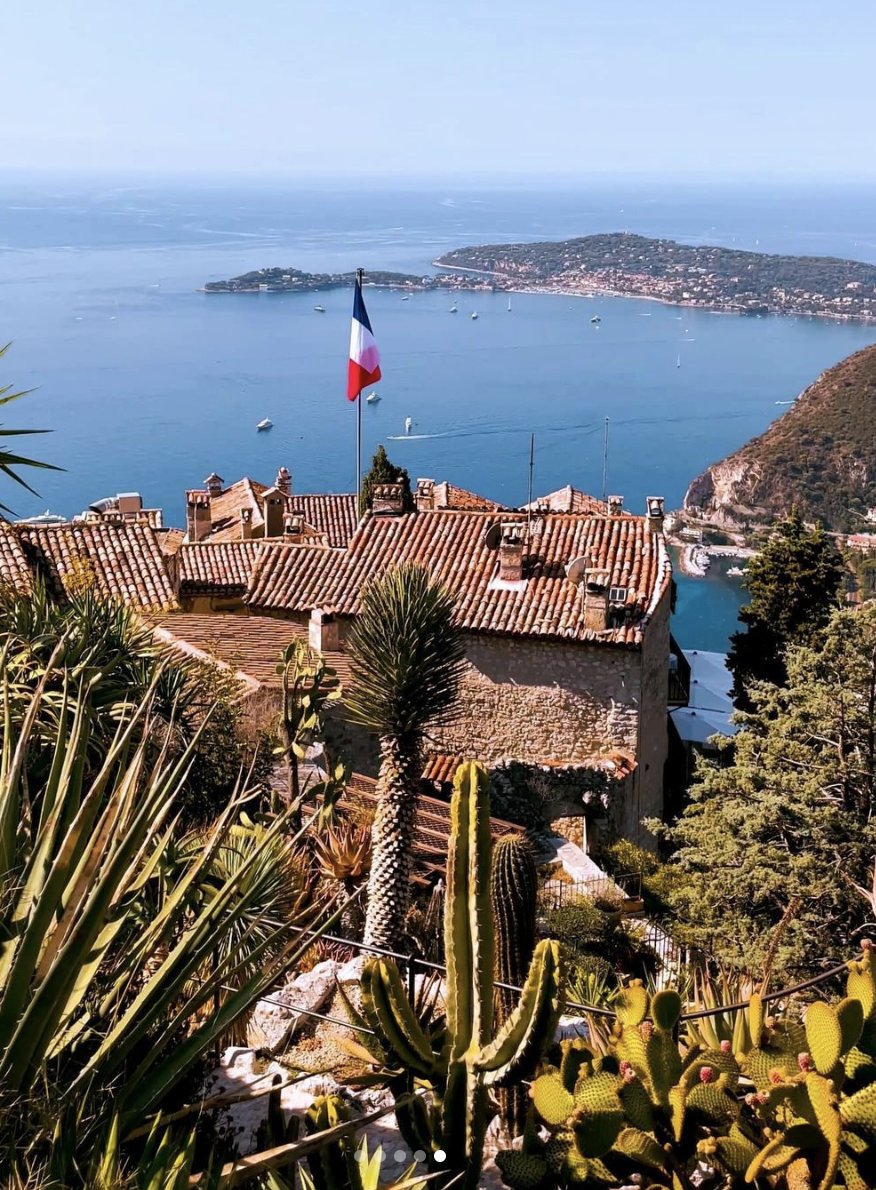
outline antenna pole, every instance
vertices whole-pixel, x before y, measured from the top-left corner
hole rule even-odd
[[[527,544],[531,541],[532,504],[533,498],[534,449],[534,433],[531,433],[530,440],[529,474],[528,481],[527,522]]]
[[[604,432],[603,462],[602,485],[602,501],[605,503],[607,496],[608,446],[609,448],[609,417],[605,417]]]
[[[361,390],[356,400],[357,414],[356,439],[356,506],[358,515],[359,501],[361,497],[361,447],[362,425],[362,396]],[[359,267],[356,272],[358,285],[361,292],[365,271]]]
[[[534,433],[532,433],[530,440],[529,476],[528,483],[528,503],[531,504],[533,499],[533,484],[534,462]]]

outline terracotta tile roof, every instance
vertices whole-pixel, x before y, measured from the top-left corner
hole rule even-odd
[[[436,510],[444,509],[470,511],[495,511],[501,509],[502,505],[493,500],[462,488],[449,482],[446,481],[434,484],[434,506]]]
[[[20,594],[28,595],[32,589],[32,576],[19,539],[18,532],[13,526],[0,519],[0,586],[10,588]]]
[[[602,755],[595,755],[585,760],[553,759],[540,759],[531,761],[532,767],[568,770],[584,769],[604,773],[607,778],[622,782],[635,771],[637,764],[635,758],[617,751]],[[424,781],[435,784],[452,784],[458,766],[462,763],[464,758],[458,755],[431,754],[428,758],[422,776]],[[502,761],[487,765],[490,769],[504,767]],[[522,760],[510,760],[515,764],[527,764]]]
[[[156,534],[162,553],[166,556],[172,556],[176,554],[183,543],[185,538],[185,534],[183,530],[174,528],[158,529]]]
[[[606,503],[570,485],[566,486],[534,500],[531,505],[524,505],[523,508],[545,508],[553,512],[571,512],[590,515],[605,515],[608,510]]]
[[[269,687],[279,687],[280,679],[276,667],[285,648],[295,639],[307,640],[307,627],[287,620],[254,615],[219,613],[195,613],[174,612],[150,618],[150,622],[162,631],[163,638],[172,644],[191,647],[218,660],[236,672],[244,674],[259,684]],[[342,684],[350,679],[349,660],[345,654],[332,652],[326,655],[326,663],[336,671]]]
[[[239,541],[220,542],[211,538],[204,542],[182,544],[177,555],[179,589],[181,594],[222,591],[229,593],[243,593],[247,587],[258,552],[265,547],[262,541]]]
[[[260,533],[264,523],[262,513],[261,497],[268,490],[268,486],[250,478],[244,477],[221,492],[211,497],[210,505],[212,522],[211,541],[237,541],[241,540],[240,519],[240,510],[247,507],[252,513],[251,527]]]
[[[447,858],[451,821],[449,804],[436,798],[421,793],[418,799],[414,830],[413,851],[416,868],[421,875],[440,875],[444,873]],[[377,806],[376,780],[359,773],[352,773],[345,794],[340,804],[345,808],[359,809],[372,817]],[[503,836],[524,834],[524,828],[495,817],[490,818],[491,835],[494,842]]]
[[[76,581],[93,581],[102,596],[143,608],[157,609],[177,607],[165,561],[155,530],[146,525],[131,523],[103,523],[98,521],[39,527],[31,525],[17,528],[21,544],[32,570],[42,574],[51,590],[60,595]]]
[[[293,494],[289,499],[288,505],[289,511],[300,514],[306,523],[318,532],[326,534],[328,545],[332,547],[342,547],[347,545],[355,532],[358,523],[357,502],[354,492],[341,494]]]
[[[253,608],[302,613],[318,606],[342,615],[358,614],[360,587],[377,573],[406,561],[421,563],[456,596],[458,625],[470,631],[633,645],[641,643],[643,625],[671,580],[671,566],[662,536],[651,533],[644,517],[613,517],[550,513],[532,518],[533,533],[523,589],[496,589],[497,553],[485,541],[489,529],[507,521],[528,523],[526,514],[442,511],[370,517],[363,521],[346,551],[319,551],[297,546],[276,547],[258,559],[247,601]],[[599,633],[584,627],[581,590],[566,577],[565,566],[580,556],[591,566],[609,571],[609,584],[627,589],[623,623]]]

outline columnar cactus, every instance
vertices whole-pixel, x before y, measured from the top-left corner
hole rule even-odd
[[[448,859],[444,925],[447,968],[446,1001],[446,1040],[439,1051],[417,1021],[396,966],[388,960],[374,960],[365,965],[362,978],[362,1003],[365,1016],[391,1057],[431,1091],[429,1103],[418,1097],[398,1117],[410,1146],[426,1153],[432,1172],[444,1172],[448,1181],[461,1174],[460,1186],[473,1190],[479,1185],[488,1112],[488,1090],[511,1080],[537,1060],[552,1039],[561,1007],[561,984],[558,943],[542,940],[535,949],[519,1000],[494,1037],[493,1031],[495,940],[490,900],[490,833],[488,779],[483,766],[468,762],[457,771],[451,808],[451,835]]]
[[[633,984],[622,995],[608,1053],[597,1056],[582,1041],[563,1042],[561,1064],[547,1070],[531,1086],[533,1105],[549,1139],[530,1129],[522,1150],[497,1155],[505,1183],[517,1190],[617,1185],[637,1175],[638,1185],[688,1187],[694,1170],[707,1165],[728,1188],[751,1185],[813,1190],[866,1190],[876,1184],[876,969],[871,949],[866,948],[863,961],[849,964],[846,997],[834,1007],[819,1001],[808,1006],[803,1024],[766,1017],[761,999],[753,996],[738,1032],[741,1047],[735,1052],[729,1038],[710,1050],[692,1038],[681,1048],[676,1038],[682,1004],[676,992],[664,990],[650,999],[642,986]]]
[[[493,851],[491,881],[491,899],[496,935],[496,973],[499,983],[521,986],[528,970],[536,943],[537,871],[531,846],[526,839],[518,836],[507,836],[497,842]],[[527,1090],[518,1081],[515,1085],[499,1089],[496,1094],[502,1121],[510,1135],[519,1134],[524,1127],[528,1097]],[[496,1008],[499,1025],[513,1009],[516,993],[500,989],[496,995]],[[520,1071],[521,1076],[532,1073]]]

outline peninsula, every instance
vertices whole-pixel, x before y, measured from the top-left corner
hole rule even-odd
[[[268,292],[297,293],[316,292],[353,286],[356,273],[310,273],[291,268],[274,267],[255,270],[224,281],[207,282],[202,289],[207,293],[249,293]],[[449,288],[494,289],[489,281],[484,280],[477,284],[454,275],[435,275],[421,276],[377,270],[368,270],[366,286],[398,289],[410,292]]]
[[[737,313],[809,315],[863,321],[876,320],[876,265],[830,257],[770,255],[722,247],[693,245],[623,233],[609,233],[561,241],[459,248],[434,261],[436,267],[464,272],[471,278],[490,278],[496,287],[565,293],[597,292]]]
[[[422,276],[375,270],[367,272],[367,285],[413,292],[441,289],[468,290],[518,290],[570,294],[601,293],[751,315],[774,314],[817,316],[860,321],[876,321],[876,265],[830,257],[771,255],[714,246],[690,245],[625,233],[609,233],[561,241],[465,247],[451,251],[433,262],[440,273]],[[279,267],[255,270],[227,280],[207,282],[203,288],[206,293],[312,292],[353,285],[354,273],[314,273]]]

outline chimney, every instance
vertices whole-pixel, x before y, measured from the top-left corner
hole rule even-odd
[[[240,539],[244,541],[252,540],[252,510],[249,508],[241,508],[239,512],[240,528]]]
[[[404,488],[402,482],[389,482],[375,485],[372,491],[372,511],[374,515],[399,515],[403,512]]]
[[[189,542],[197,542],[201,541],[210,534],[212,526],[209,492],[203,490],[191,490],[186,492],[186,516],[187,534]]]
[[[286,502],[286,498],[276,486],[264,491],[262,498],[262,509],[264,525],[264,538],[271,538],[280,537],[283,532],[283,520]]]
[[[435,480],[428,478],[418,478],[415,497],[416,505],[418,511],[430,511],[434,510],[435,504]]]
[[[285,496],[290,496],[292,492],[292,478],[290,472],[285,466],[281,466],[278,471],[275,481],[275,487]]]
[[[223,484],[223,478],[213,471],[204,481],[205,487],[211,497],[221,495]]]
[[[506,522],[501,525],[501,534],[498,552],[499,562],[498,579],[503,582],[520,582],[523,578],[525,522]]]
[[[118,511],[122,519],[136,519],[137,515],[141,512],[143,507],[142,498],[139,493],[129,492],[131,493],[119,493],[117,497],[117,505]]]
[[[584,597],[584,626],[587,631],[602,632],[608,627],[609,594],[610,572],[604,569],[591,568],[585,571],[583,587]]]
[[[300,541],[303,535],[304,518],[298,513],[286,512],[283,517],[283,536],[285,540],[292,542]]]
[[[339,624],[333,613],[319,608],[315,608],[311,611],[308,628],[308,639],[310,647],[316,652],[323,654],[340,650]]]
[[[621,515],[623,510],[623,497],[618,495],[609,495],[607,499],[608,511],[609,515],[613,517],[617,517]]]
[[[648,529],[652,532],[662,532],[664,524],[664,498],[656,496],[649,496],[646,501],[647,507],[647,515]]]

